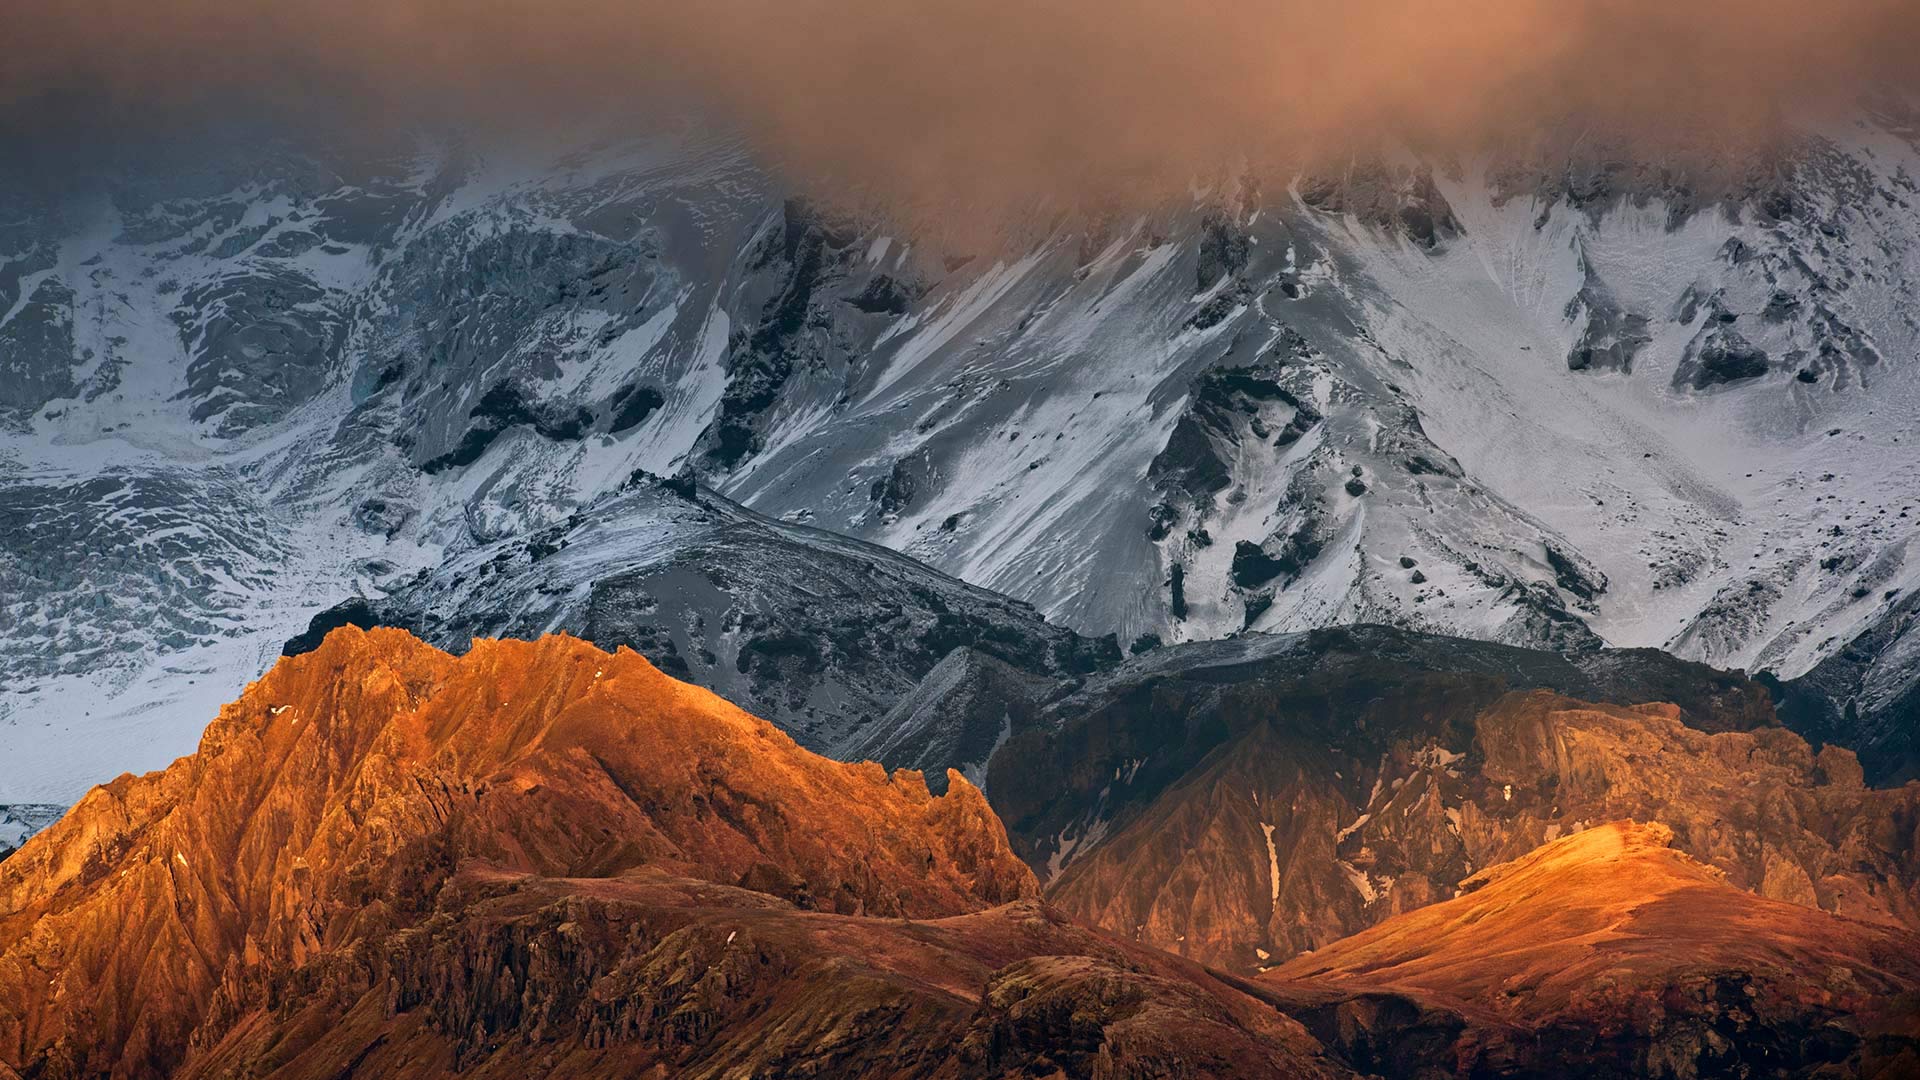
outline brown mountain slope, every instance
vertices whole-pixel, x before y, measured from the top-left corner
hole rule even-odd
[[[1352,1053],[1359,1065],[1397,1075],[1519,1074],[1605,1076],[1804,1075],[1829,1064],[1845,1075],[1913,1076],[1920,1066],[1920,934],[1752,895],[1727,884],[1716,870],[1668,847],[1674,833],[1663,825],[1620,821],[1565,837],[1466,880],[1464,895],[1395,918],[1267,973],[1261,980],[1282,990],[1315,1030]]]
[[[1185,962],[1072,925],[1034,900],[927,922],[800,912],[763,894],[634,872],[615,879],[526,879],[472,870],[459,878],[436,919],[386,943],[373,992],[334,990],[336,970],[355,978],[354,959],[304,972],[304,987],[240,1018],[218,1045],[191,1058],[180,1078],[223,1077],[269,1068],[277,1080],[332,1080],[348,1068],[358,1077],[470,1076],[482,1080],[617,1077],[908,1077],[944,1080],[1037,1076],[1339,1077],[1352,1075],[1274,1005],[1275,992],[1227,982]]]
[[[1889,791],[1864,788],[1852,753],[1832,746],[1815,755],[1801,737],[1778,727],[1711,733],[1686,725],[1672,705],[1598,706],[1540,691],[1504,694],[1483,707],[1444,678],[1415,693],[1358,698],[1351,709],[1312,719],[1295,702],[1188,716],[1187,724],[1227,728],[1231,732],[1187,773],[1143,801],[1127,804],[1128,771],[1113,774],[1086,834],[1098,833],[1048,885],[1048,899],[1076,919],[1229,970],[1252,973],[1450,896],[1461,879],[1595,822],[1627,818],[1668,822],[1678,848],[1723,871],[1731,884],[1760,894],[1868,920],[1920,928],[1920,783]]]
[[[603,653],[575,639],[480,643],[458,660],[397,631],[340,629],[311,654],[281,662],[209,725],[198,752],[163,771],[97,788],[61,821],[0,866],[0,1061],[31,1080],[71,1077],[432,1075],[456,1067],[483,1075],[995,1076],[1069,1061],[1142,1077],[1176,1061],[1196,1075],[1335,1073],[1302,1030],[1259,998],[1181,962],[1069,926],[1030,901],[1036,886],[978,791],[954,775],[948,795],[931,798],[919,774],[825,761],[709,693],[665,677],[633,652]]]

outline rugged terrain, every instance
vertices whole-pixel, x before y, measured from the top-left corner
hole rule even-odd
[[[1148,691],[1175,705],[1184,679],[1253,712],[1278,700],[1369,703],[1349,719],[1388,745],[1368,817],[1323,837],[1303,826],[1328,812],[1317,787],[1269,788],[1250,806],[1285,830],[1268,832],[1269,926],[1338,936],[1251,979],[1202,964],[1239,964],[1233,895],[1248,878],[1218,841],[1229,829],[1142,843],[1127,820],[1068,864],[1046,897],[980,790],[953,771],[932,795],[919,772],[836,762],[806,751],[772,725],[669,676],[631,650],[604,651],[570,637],[477,642],[455,657],[395,628],[336,627],[314,648],[284,659],[208,726],[197,754],[97,789],[0,866],[0,1076],[335,1078],[457,1072],[477,1076],[1179,1077],[1550,1076],[1571,1060],[1599,1075],[1901,1075],[1920,1055],[1913,883],[1916,786],[1889,792],[1861,787],[1857,764],[1838,748],[1817,757],[1769,719],[1764,692],[1744,681],[1652,654],[1624,671],[1615,657],[1566,658],[1480,643],[1371,631],[1369,651],[1292,640],[1293,679],[1246,679],[1261,668],[1243,641],[1165,650],[1206,652],[1216,664],[1169,672],[1163,657],[1152,656],[1089,680],[1085,693],[1128,683],[1145,661],[1161,660]],[[1163,940],[1162,920],[1116,929],[1085,885],[1108,867],[1123,904],[1168,880],[1162,853],[1187,843],[1187,940]],[[1508,681],[1555,678],[1599,692],[1690,684],[1689,706],[1583,704]],[[1014,734],[991,770],[1004,780],[1025,759],[1037,771],[1016,793],[1056,782],[1030,733]],[[1441,722],[1486,741],[1458,755],[1407,725]],[[1390,900],[1367,910],[1327,898],[1378,881]],[[1208,805],[1233,807],[1243,792],[1202,769]],[[1190,710],[1195,729],[1231,727],[1230,710]],[[1605,824],[1609,812],[1659,813],[1678,823]],[[1392,675],[1418,685],[1427,706],[1415,706]],[[1729,767],[1752,781],[1717,787]],[[1288,764],[1248,757],[1248,772]],[[1421,668],[1453,655],[1459,670]]]
[[[1176,1062],[1192,1076],[1348,1074],[1260,993],[1173,958],[1073,926],[1032,900],[1037,887],[979,792],[956,774],[935,798],[917,773],[827,761],[705,691],[670,679],[629,650],[609,655],[574,639],[479,643],[457,659],[396,630],[344,628],[271,671],[209,726],[199,751],[165,771],[104,786],[0,866],[0,1061],[27,1077],[407,1074],[1016,1076],[1065,1066],[1078,1075],[1156,1076]]]
[[[1704,172],[1555,138],[1477,160],[1431,162],[1394,152],[1302,177],[1207,183],[1188,204],[1135,220],[1075,223],[999,251],[931,251],[875,221],[847,220],[798,199],[723,136],[600,142],[511,159],[438,138],[359,156],[243,140],[134,173],[88,176],[55,199],[9,184],[0,244],[0,659],[13,677],[0,695],[0,802],[67,802],[120,770],[153,768],[190,749],[203,719],[327,607],[409,589],[460,593],[481,561],[608,506],[635,470],[680,474],[756,512],[873,541],[1121,647],[1369,621],[1540,647],[1662,646],[1686,657],[1778,675],[1790,724],[1857,749],[1871,782],[1904,778],[1913,768],[1914,437],[1919,153],[1912,113],[1882,102],[1846,126],[1783,129],[1771,155]]]
[[[1031,607],[948,577],[888,550],[822,530],[766,519],[696,486],[690,477],[663,479],[641,473],[555,526],[474,549],[373,599],[358,598],[322,612],[283,651],[292,655],[316,647],[329,629],[342,624],[400,626],[449,651],[463,651],[473,637],[530,637],[565,631],[609,650],[626,645],[675,677],[695,683],[770,721],[816,752],[849,761],[869,757],[943,776],[950,766],[978,777],[1012,720],[977,699],[951,700],[946,691],[955,667],[990,665],[1022,683],[1051,686],[1112,665],[1121,659],[1116,641],[1087,639],[1044,621]],[[939,717],[915,726],[888,714],[908,697],[941,702]]]
[[[5,857],[20,846],[26,839],[57,820],[67,810],[64,806],[45,804],[26,804],[0,807],[0,859]]]
[[[1559,655],[1376,628],[1357,628],[1202,644],[1152,652],[1047,705],[1034,726],[1012,737],[990,765],[987,787],[1020,852],[1042,876],[1050,902],[1092,924],[1228,970],[1253,973],[1454,893],[1455,884],[1481,869],[1597,823],[1628,817],[1670,825],[1677,848],[1715,867],[1740,889],[1861,919],[1920,930],[1920,782],[1886,790],[1867,787],[1853,753],[1833,745],[1818,752],[1775,720],[1764,689],[1741,678],[1652,652]]]
[[[1401,916],[1274,970],[1262,980],[1289,989],[1292,1007],[1367,1070],[1403,1077],[1475,1075],[1720,1076],[1834,1074],[1897,1078],[1920,1070],[1920,936],[1885,925],[1836,917],[1733,889],[1716,870],[1669,847],[1671,831],[1662,826],[1621,821],[1596,826],[1480,872],[1462,883],[1463,895]]]

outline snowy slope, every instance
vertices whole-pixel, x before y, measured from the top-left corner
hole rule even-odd
[[[868,743],[885,741],[892,756],[922,764],[940,777],[948,767],[983,767],[994,744],[955,746],[938,731],[906,732],[885,717],[894,704],[928,687],[948,692],[935,672],[950,656],[977,655],[1032,679],[1067,680],[1119,663],[1120,651],[1113,639],[1089,640],[1047,623],[1025,604],[951,578],[894,552],[834,533],[771,520],[680,481],[639,474],[619,490],[584,505],[567,520],[529,534],[474,548],[392,587],[379,598],[358,598],[322,613],[286,652],[316,649],[327,631],[344,623],[401,626],[443,648],[463,653],[473,637],[532,637],[563,631],[605,648],[632,647],[669,674],[711,688],[823,754],[843,756]]]
[[[1181,211],[1050,235],[1021,253],[929,254],[871,224],[838,220],[794,199],[722,139],[591,146],[526,165],[481,159],[447,142],[354,170],[256,147],[177,176],[130,178],[98,197],[8,207],[0,233],[0,552],[0,801],[67,801],[91,782],[164,763],[317,612],[353,595],[380,596],[591,513],[635,472],[694,469],[706,485],[766,515],[866,539],[1033,606],[1057,623],[1142,644],[1369,620],[1527,645],[1662,645],[1690,657],[1798,676],[1865,639],[1904,641],[1899,605],[1913,590],[1916,241],[1920,235],[1911,120],[1881,113],[1857,128],[1799,142],[1790,162],[1737,191],[1703,192],[1638,169],[1390,162],[1263,189],[1202,191]],[[1904,650],[1881,643],[1822,692],[1831,700],[1866,684],[1895,709],[1911,681]]]

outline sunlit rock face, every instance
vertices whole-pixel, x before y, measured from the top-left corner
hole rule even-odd
[[[604,652],[574,638],[479,642],[456,658],[397,630],[343,628],[267,673],[210,725],[199,751],[167,770],[100,788],[0,867],[0,1069],[28,1076],[166,1077],[364,1075],[809,1075],[951,1078],[1030,1076],[1043,1068],[1146,1078],[1176,1065],[1190,1076],[1353,1076],[1262,991],[1072,922],[1036,901],[1037,886],[978,790],[956,772],[936,797],[918,772],[828,761],[706,691],[671,679],[631,651]]]
[[[948,723],[963,705],[1028,703],[989,765],[997,808],[957,769],[936,796],[918,771],[836,762],[625,648],[609,652],[572,637],[477,641],[456,657],[396,628],[343,626],[276,665],[208,725],[198,751],[163,771],[105,784],[0,864],[0,1065],[24,1076],[196,1077],[450,1071],[482,1076],[807,1074],[904,1077],[1361,1075],[1474,1065],[1488,1075],[1534,1075],[1548,1045],[1604,1075],[1641,1075],[1658,1060],[1704,1070],[1760,1049],[1791,1068],[1902,1069],[1911,1059],[1911,1005],[1919,993],[1913,838],[1920,788],[1869,789],[1851,752],[1809,747],[1775,721],[1758,684],[1657,653],[1566,656],[1375,628],[1162,648],[1065,691],[961,648],[935,669],[900,729],[971,737]],[[1596,705],[1529,684],[1632,699],[1662,687],[1683,704]]]
[[[558,976],[542,965],[579,965],[580,979],[612,969],[611,940],[551,938],[543,960],[513,951],[513,933],[468,904],[511,922],[532,910],[633,903],[696,907],[708,886],[724,886],[724,904],[911,920],[960,915],[1035,894],[1033,876],[1012,854],[984,798],[962,779],[933,799],[919,774],[832,763],[711,694],[662,675],[632,651],[604,652],[570,638],[480,644],[456,658],[395,630],[341,628],[316,651],[278,664],[208,726],[200,751],[161,773],[117,779],[0,865],[1,1048],[28,1075],[166,1076],[185,1066],[283,1001],[350,1009],[362,1001],[381,1015],[439,993],[449,1009],[486,1009],[496,991],[520,1002],[518,986]],[[435,956],[450,919],[505,950],[473,968]],[[614,937],[637,959],[675,929],[656,921],[645,946],[621,927]],[[468,1041],[468,1023],[436,1012],[439,1032]],[[248,1042],[233,1053],[248,1062],[266,1049]],[[494,984],[504,964],[516,990]],[[606,892],[566,879],[604,879]]]
[[[1619,821],[1596,826],[1483,870],[1462,883],[1462,895],[1400,916],[1267,973],[1261,981],[1284,989],[1292,1008],[1363,1068],[1396,1075],[1576,1073],[1593,1076],[1646,1076],[1676,1069],[1695,1075],[1765,1069],[1784,1075],[1901,1075],[1920,1065],[1911,1030],[1920,979],[1920,937],[1905,929],[1838,916],[1737,890],[1717,869],[1672,848],[1673,831],[1662,824]]]
[[[1080,919],[1231,971],[1256,972],[1365,929],[1389,917],[1452,897],[1463,878],[1555,839],[1617,817],[1662,821],[1673,830],[1675,848],[1717,868],[1734,887],[1887,926],[1920,927],[1920,856],[1911,825],[1920,815],[1920,786],[1868,789],[1853,753],[1832,745],[1817,752],[1773,717],[1764,689],[1739,677],[1651,653],[1550,654],[1359,627],[1287,639],[1247,639],[1150,654],[1059,700],[994,758],[987,784],[1020,852],[1043,877],[1049,900]]]

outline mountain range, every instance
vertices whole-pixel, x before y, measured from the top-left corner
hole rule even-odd
[[[0,245],[0,547],[10,753],[0,801],[65,804],[119,770],[157,767],[190,748],[201,722],[325,609],[352,602],[444,607],[427,636],[451,647],[505,627],[462,596],[490,577],[527,591],[513,633],[566,629],[600,639],[579,599],[602,576],[649,566],[674,525],[628,495],[640,474],[689,479],[723,515],[760,515],[772,544],[846,545],[802,525],[904,554],[844,548],[944,595],[956,580],[1028,605],[1054,629],[1131,648],[1365,622],[1557,650],[1644,646],[1768,676],[1790,725],[1856,748],[1874,781],[1912,775],[1914,692],[1912,386],[1916,119],[1885,104],[1853,126],[1787,130],[1771,152],[1708,169],[1638,160],[1624,149],[1551,140],[1468,161],[1383,152],[1276,186],[1229,179],[1196,190],[1191,206],[1130,218],[1075,220],[1004,251],[939,251],[802,199],[719,134],[596,143],[536,158],[492,157],[452,140],[421,140],[374,159],[246,141],[126,175],[108,169],[58,195],[15,184]],[[680,596],[651,621],[691,663],[748,646],[707,599]],[[848,700],[882,712],[927,671],[919,659]],[[541,559],[560,538],[600,546],[591,566]],[[823,719],[815,748],[851,746]]]
[[[438,133],[342,146],[248,133],[42,185],[31,163],[0,161],[0,993],[0,1079],[469,1075],[485,1077],[1877,1077],[1920,1073],[1920,197],[1920,111],[1874,99],[1846,123],[1781,121],[1765,147],[1658,156],[1585,130],[1455,154],[1385,143],[1276,178],[1227,169],[1157,209],[1081,208],[967,247],[809,190],[718,126],[506,148]]]
[[[571,637],[479,642],[458,658],[398,630],[343,627],[272,669],[210,723],[197,752],[162,771],[105,785],[0,865],[0,1066],[22,1077],[423,1075],[1093,1077],[1399,1076],[1904,1075],[1920,1062],[1920,947],[1912,882],[1865,865],[1877,856],[1914,866],[1911,829],[1919,787],[1868,793],[1847,751],[1823,750],[1813,771],[1767,785],[1758,799],[1801,815],[1734,816],[1750,743],[1811,761],[1805,742],[1775,726],[1705,735],[1673,704],[1621,709],[1515,690],[1476,714],[1481,735],[1535,724],[1545,746],[1581,747],[1591,727],[1680,760],[1700,789],[1664,800],[1630,789],[1594,802],[1605,765],[1574,751],[1567,780],[1520,775],[1528,743],[1500,740],[1453,755],[1436,742],[1367,814],[1345,826],[1305,792],[1241,793],[1202,766],[1171,787],[1216,805],[1247,798],[1265,831],[1264,852],[1214,829],[1189,850],[1215,873],[1193,879],[1177,937],[1087,904],[1071,868],[1044,887],[981,792],[955,770],[936,796],[918,771],[826,760],[709,692],[670,678],[629,649],[608,653]],[[1233,862],[1271,890],[1272,922],[1317,935],[1246,977],[1201,927],[1232,927]],[[1543,796],[1563,798],[1567,816],[1631,806],[1689,827],[1602,820],[1541,824]],[[1419,876],[1456,872],[1461,845],[1478,861],[1451,899]],[[1297,756],[1242,754],[1238,767],[1299,771]],[[1137,855],[1136,897],[1154,893],[1161,864]],[[1091,856],[1109,863],[1139,851],[1120,831]],[[1435,820],[1453,822],[1454,851],[1419,834]],[[1739,880],[1751,852],[1768,852],[1764,881]],[[1015,742],[993,757],[996,776],[1028,756]],[[1504,793],[1485,809],[1448,781]],[[1725,823],[1692,816],[1692,799],[1727,808]],[[1368,683],[1328,675],[1347,694]]]

